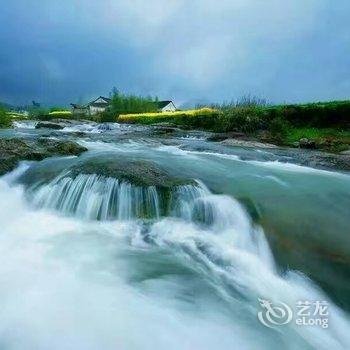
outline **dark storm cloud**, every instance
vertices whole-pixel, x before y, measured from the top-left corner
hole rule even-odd
[[[350,94],[350,80],[348,71],[350,52],[348,16],[350,5],[348,1],[310,0],[263,1],[253,0],[195,0],[191,1],[179,0],[92,1],[88,0],[35,1],[15,0],[4,4],[0,13],[0,99],[13,103],[27,103],[34,99],[47,104],[66,104],[73,101],[87,100],[96,95],[107,94],[114,85],[124,91],[145,94],[156,94],[163,98],[171,98],[181,102],[194,99],[225,100],[249,93],[261,96],[276,102],[347,98]]]

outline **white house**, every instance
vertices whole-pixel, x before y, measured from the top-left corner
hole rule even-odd
[[[172,101],[158,101],[157,103],[158,111],[161,112],[174,112],[176,111],[176,107]]]
[[[109,107],[111,103],[111,99],[101,96],[85,105],[71,104],[72,108],[72,113],[76,115],[95,115],[103,112]],[[176,112],[176,107],[172,101],[156,101],[157,107],[158,112]]]
[[[112,99],[100,96],[96,99],[88,104],[89,112],[90,115],[95,115],[99,113],[103,112],[109,107],[111,100]]]
[[[98,98],[85,105],[71,104],[73,114],[76,114],[95,115],[99,113],[104,112],[110,105],[111,100],[112,99],[101,96],[98,97]]]

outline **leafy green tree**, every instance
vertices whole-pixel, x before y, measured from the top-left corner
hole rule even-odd
[[[131,94],[129,95],[121,93],[118,89],[114,88],[111,95],[111,104],[110,111],[114,116],[118,116],[122,114],[131,114],[152,112],[156,112],[158,108],[157,107],[158,98],[154,99],[150,96],[145,97],[133,95]]]

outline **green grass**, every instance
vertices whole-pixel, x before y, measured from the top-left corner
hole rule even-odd
[[[288,131],[287,142],[294,142],[300,140],[301,138],[316,139],[325,139],[325,138],[342,140],[350,143],[350,131],[339,130],[331,128],[322,129],[316,128],[293,128]]]
[[[5,109],[1,109],[0,107],[0,128],[6,128],[11,126],[11,121],[12,119],[10,115],[9,116]]]
[[[28,116],[24,114],[15,112],[7,112],[8,115],[13,119],[28,119]]]
[[[323,128],[333,128],[350,129],[350,100],[346,101],[339,101],[321,102],[301,104],[269,106],[264,109],[267,116],[274,117],[278,116],[283,118],[289,122],[294,126],[298,127]]]
[[[341,130],[333,128],[292,128],[289,129],[285,138],[284,143],[288,145],[292,145],[293,143],[298,141],[303,138],[315,141],[318,148],[333,152],[339,152],[350,149],[350,131],[346,130]]]

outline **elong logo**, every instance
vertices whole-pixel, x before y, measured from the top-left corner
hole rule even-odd
[[[258,318],[262,324],[267,327],[272,328],[275,326],[279,326],[287,324],[291,322],[293,315],[292,309],[286,304],[281,301],[278,306],[272,304],[272,302],[264,299],[259,299],[260,305],[263,307],[264,311],[258,312]]]
[[[327,301],[317,301],[313,302],[307,301],[298,301],[295,307],[299,310],[295,313],[297,317],[294,319],[296,326],[319,326],[323,328],[329,328],[328,318],[329,314]],[[270,301],[265,299],[259,298],[259,302],[263,310],[258,312],[258,319],[266,327],[272,328],[289,324],[293,318],[293,312],[290,306],[283,302],[279,302],[274,304]]]

